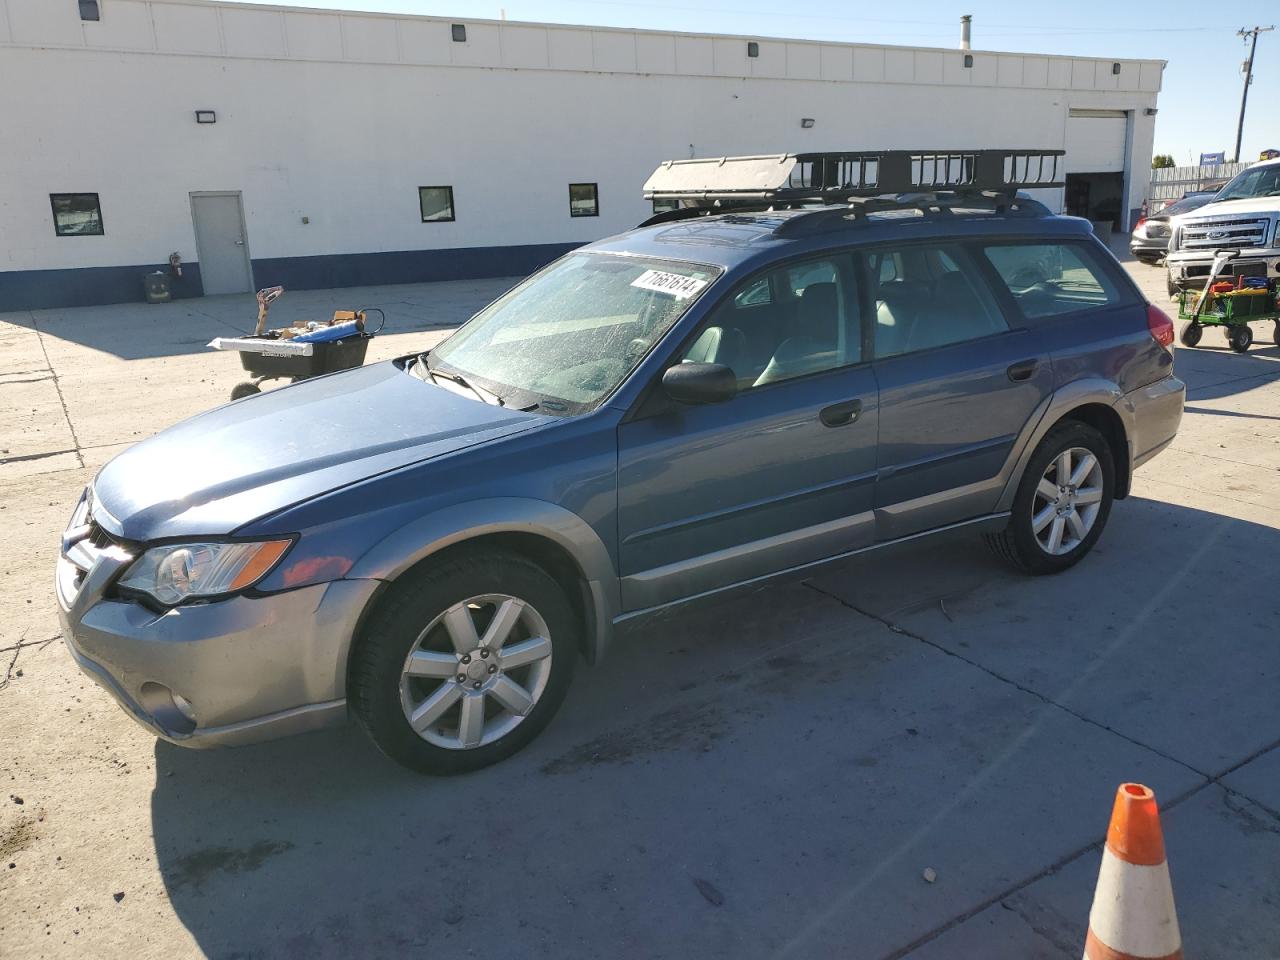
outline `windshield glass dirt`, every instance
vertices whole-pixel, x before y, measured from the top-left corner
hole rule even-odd
[[[502,399],[521,391],[580,407],[592,405],[605,398],[698,298],[719,273],[715,268],[667,261],[580,252],[561,259],[485,309],[431,353],[430,363],[479,382]]]

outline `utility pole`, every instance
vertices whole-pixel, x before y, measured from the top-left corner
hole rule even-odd
[[[1239,163],[1248,90],[1252,80],[1252,72],[1257,41],[1259,33],[1274,30],[1274,25],[1265,27],[1257,26],[1250,29],[1243,28],[1238,31],[1238,36],[1250,42],[1250,49],[1248,57],[1244,64],[1245,74],[1234,156],[1234,161]]]

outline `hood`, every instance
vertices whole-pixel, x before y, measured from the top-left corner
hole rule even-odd
[[[307,381],[228,404],[183,422],[132,447],[108,463],[94,481],[95,519],[112,534],[137,542],[178,536],[225,535],[254,519],[371,476],[517,433],[547,422],[545,417],[504,409],[424,382],[390,361]]]
[[[1215,201],[1187,213],[1178,215],[1174,218],[1180,221],[1207,216],[1238,214],[1273,213],[1280,211],[1280,196],[1270,196],[1231,200]]]

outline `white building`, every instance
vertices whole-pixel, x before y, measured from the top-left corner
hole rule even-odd
[[[658,162],[667,158],[843,149],[920,148],[1065,148],[1069,184],[1049,204],[1125,226],[1146,190],[1162,61],[1094,59],[321,11],[187,0],[0,0],[0,311],[142,299],[142,274],[165,266],[172,251],[184,261],[175,296],[246,291],[258,286],[314,287],[515,274],[529,270],[572,246],[632,227],[651,213],[640,186]]]

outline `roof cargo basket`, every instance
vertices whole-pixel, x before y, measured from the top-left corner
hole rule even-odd
[[[644,196],[650,200],[812,202],[834,203],[854,198],[919,193],[992,193],[1013,197],[1018,190],[1063,187],[1063,150],[1037,149],[991,149],[987,150],[899,150],[860,152],[832,152],[678,160],[662,162],[644,185]]]

